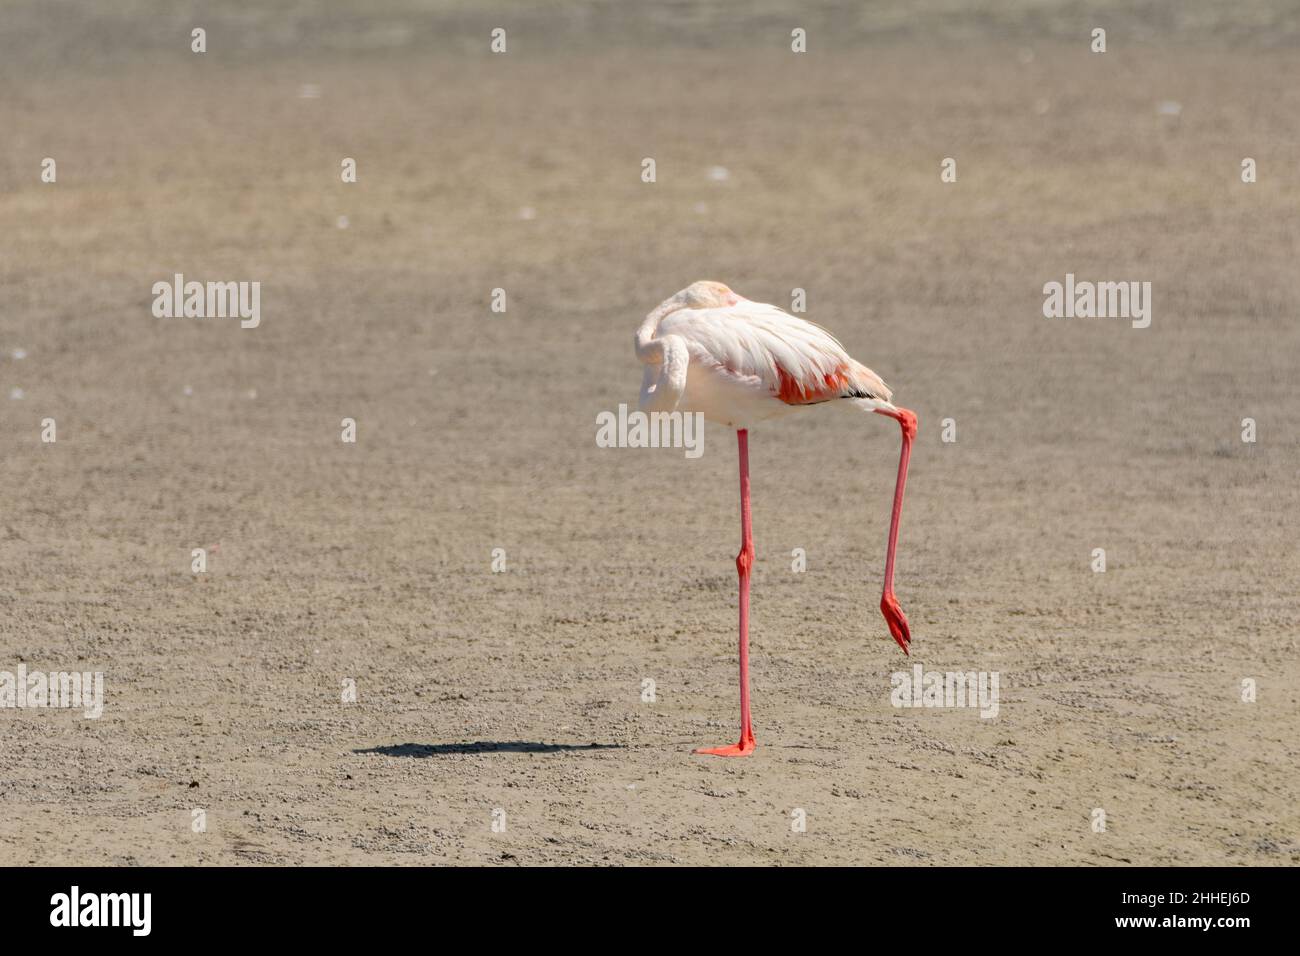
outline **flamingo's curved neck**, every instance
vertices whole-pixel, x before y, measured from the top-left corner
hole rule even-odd
[[[648,314],[635,334],[635,346],[636,354],[643,364],[662,364],[664,356],[662,343],[654,339],[659,322],[667,315],[682,307],[675,297],[666,300]]]

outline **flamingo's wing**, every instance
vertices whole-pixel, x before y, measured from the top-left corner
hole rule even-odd
[[[712,364],[740,377],[755,377],[777,398],[789,404],[807,404],[849,397],[889,400],[892,392],[875,372],[851,358],[834,336],[819,326],[790,314],[773,305],[742,300],[735,305],[721,308],[678,310],[660,320],[658,335],[677,335],[686,341],[693,359],[705,365]]]

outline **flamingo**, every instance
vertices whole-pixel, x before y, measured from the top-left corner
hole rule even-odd
[[[740,478],[742,546],[735,562],[739,577],[739,638],[740,740],[736,745],[696,749],[697,754],[731,757],[751,755],[756,746],[751,722],[748,665],[748,632],[750,575],[755,553],[752,537],[747,433],[752,425],[816,404],[846,399],[866,411],[890,417],[900,424],[902,440],[888,539],[881,610],[895,641],[907,655],[911,639],[909,624],[895,596],[893,585],[896,546],[912,442],[917,432],[917,415],[891,403],[892,391],[875,372],[851,358],[841,344],[825,329],[771,305],[748,300],[717,281],[697,281],[661,303],[647,315],[635,335],[635,355],[645,365],[639,406],[643,412],[700,412],[707,419],[736,429]]]

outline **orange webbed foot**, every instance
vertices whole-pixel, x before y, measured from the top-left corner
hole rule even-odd
[[[881,611],[889,627],[891,634],[905,654],[911,654],[909,650],[911,638],[909,624],[893,592],[883,594],[881,601]]]
[[[737,744],[713,748],[701,748],[694,751],[695,754],[728,757],[739,757],[751,755],[757,747],[752,734],[745,734]]]

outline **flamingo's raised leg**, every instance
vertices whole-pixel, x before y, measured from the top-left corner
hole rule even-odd
[[[905,654],[909,654],[911,637],[908,622],[894,594],[893,583],[895,556],[905,486],[912,442],[917,432],[918,422],[917,416],[911,410],[892,407],[874,409],[877,413],[893,418],[901,424],[902,444],[890,525],[881,609],[892,635]]]
[[[737,431],[740,478],[741,502],[742,548],[735,561],[739,576],[739,671],[741,716],[740,739],[737,744],[723,747],[698,749],[694,753],[718,756],[747,756],[754,752],[756,746],[751,724],[749,692],[748,657],[748,624],[750,576],[755,554],[752,538],[747,430],[741,429]]]

